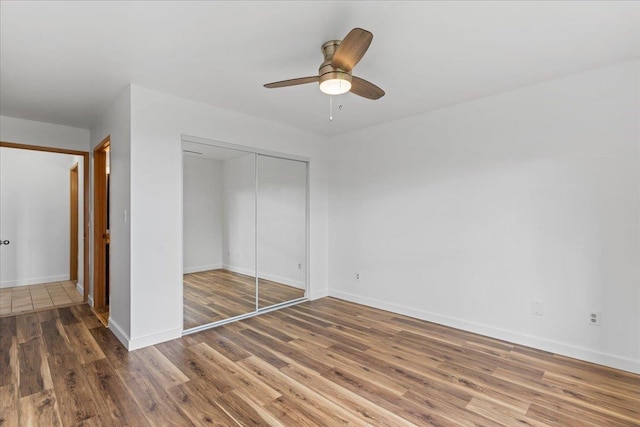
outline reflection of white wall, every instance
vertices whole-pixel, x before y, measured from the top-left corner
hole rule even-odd
[[[184,155],[183,199],[183,216],[184,230],[183,239],[184,273],[190,273],[220,268],[222,264],[222,166],[221,161],[193,156]]]
[[[10,245],[0,248],[0,287],[7,287],[49,282],[69,279],[70,168],[80,157],[68,155],[0,147],[0,238],[11,241]],[[82,206],[82,188],[79,187],[79,205]],[[82,274],[82,256],[79,260],[80,279]],[[82,173],[81,162],[79,168],[80,178]],[[82,214],[78,219],[82,225]]]
[[[306,242],[306,164],[302,162],[263,156],[258,156],[258,269],[259,277],[301,288],[305,288]]]
[[[223,263],[225,268],[242,274],[255,275],[255,154],[247,154],[231,159],[225,160],[222,167],[223,195]]]
[[[305,288],[306,240],[306,163],[262,156],[258,156],[258,208],[257,212],[258,240],[258,267],[259,277],[301,288]],[[242,274],[255,275],[256,228],[256,197],[255,162],[253,153],[223,162],[223,263],[225,268]]]

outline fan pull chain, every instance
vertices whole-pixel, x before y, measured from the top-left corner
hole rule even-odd
[[[333,96],[330,95],[329,98],[329,120],[332,121],[333,121]],[[338,108],[341,112],[343,108],[342,99],[342,94],[339,95],[340,98],[338,102],[339,102]]]
[[[333,104],[332,99],[333,101],[333,96],[329,96],[330,103],[329,116],[329,120],[332,121],[333,121]]]

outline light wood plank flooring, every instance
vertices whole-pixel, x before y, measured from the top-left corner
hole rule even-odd
[[[184,315],[183,328],[187,329],[236,316],[249,313],[254,311],[256,302],[255,278],[250,276],[236,273],[226,270],[220,269],[188,274],[184,274]],[[271,281],[259,279],[259,307],[263,308],[276,304],[304,297],[304,290]]]
[[[34,285],[5,288],[0,288],[0,316],[14,315],[19,313],[30,312],[57,307],[63,307],[83,302],[83,295],[79,293],[76,287],[76,281],[61,281]]]
[[[640,419],[640,376],[543,352],[326,297],[132,352],[127,352],[110,331],[104,328],[86,305],[0,318],[0,426],[193,426],[414,426],[637,426]]]

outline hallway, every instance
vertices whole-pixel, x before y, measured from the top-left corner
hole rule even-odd
[[[0,289],[0,316],[5,316],[57,308],[78,304],[83,302],[83,295],[77,291],[75,281],[62,281],[34,285],[5,288]]]

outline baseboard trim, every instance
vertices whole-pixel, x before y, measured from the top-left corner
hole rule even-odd
[[[154,345],[181,337],[182,335],[182,327],[177,329],[173,329],[141,337],[129,339],[127,348],[130,351]]]
[[[0,283],[0,288],[17,287],[48,283],[55,282],[65,281],[69,280],[70,276],[68,275],[48,276],[43,277],[21,280],[15,280],[5,281]]]
[[[109,320],[109,328],[123,345],[128,349],[129,349],[130,342],[128,334],[124,332],[121,326],[110,317]]]
[[[201,266],[189,267],[184,267],[183,272],[183,274],[187,274],[194,273],[219,269],[223,267],[221,263],[217,263],[219,264],[213,264]]]
[[[499,328],[458,319],[425,311],[344,292],[329,289],[329,296],[388,311],[428,321],[474,333],[545,351],[634,373],[640,374],[640,361],[579,347]]]

